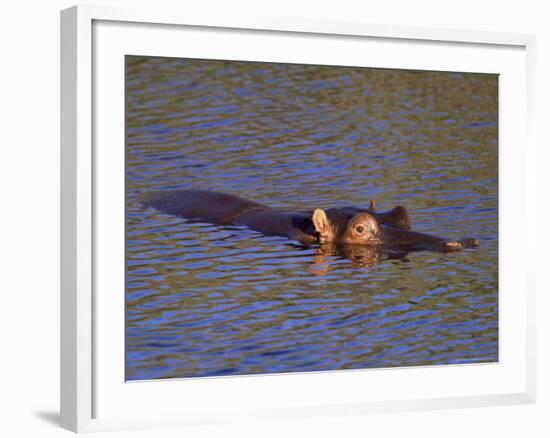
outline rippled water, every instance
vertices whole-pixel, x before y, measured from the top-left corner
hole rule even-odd
[[[128,380],[222,375],[486,362],[498,360],[498,125],[498,76],[490,75],[161,58],[127,57],[127,295],[126,372]],[[276,207],[301,210],[349,205],[366,206],[370,198],[376,199],[381,210],[404,204],[410,211],[414,229],[446,237],[479,237],[480,248],[452,254],[417,252],[396,258],[364,248],[304,248],[284,238],[263,236],[244,227],[222,226],[187,221],[142,205],[141,196],[148,191],[199,188],[237,194]]]

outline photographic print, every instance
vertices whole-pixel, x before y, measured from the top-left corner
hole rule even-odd
[[[485,363],[498,361],[498,75],[491,74],[219,60],[126,56],[126,380],[140,380]]]

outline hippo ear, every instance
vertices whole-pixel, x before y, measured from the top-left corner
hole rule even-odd
[[[376,211],[376,204],[374,200],[372,199],[371,198],[370,203],[369,209],[372,211]]]
[[[316,231],[322,235],[326,234],[329,229],[329,222],[325,212],[321,209],[318,208],[313,211],[312,220]]]

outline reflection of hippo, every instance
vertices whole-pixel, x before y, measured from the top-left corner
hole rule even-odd
[[[440,251],[455,251],[479,245],[476,239],[449,240],[426,234],[411,231],[409,215],[404,207],[398,207],[386,212],[377,212],[372,201],[369,209],[352,207],[332,208],[325,211],[317,207],[311,212],[290,212],[271,208],[265,205],[233,195],[203,190],[179,190],[173,191],[152,192],[146,196],[145,203],[161,211],[191,219],[199,219],[219,225],[243,225],[267,235],[285,236],[305,244],[316,243],[340,243],[379,246],[398,247],[410,250],[426,249]]]

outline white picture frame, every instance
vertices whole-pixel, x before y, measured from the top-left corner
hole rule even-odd
[[[239,419],[295,418],[316,415],[334,415],[527,403],[535,401],[535,271],[522,257],[534,249],[536,230],[534,225],[519,238],[513,235],[512,211],[520,207],[523,218],[535,225],[535,210],[522,205],[535,205],[535,145],[533,132],[535,39],[532,35],[467,31],[367,24],[250,17],[233,18],[197,15],[186,11],[140,10],[105,7],[79,6],[62,11],[61,16],[61,316],[61,427],[77,432],[211,423]],[[507,352],[497,364],[469,365],[443,368],[423,367],[411,369],[294,374],[282,376],[249,376],[128,383],[120,380],[120,340],[124,333],[118,333],[123,292],[118,281],[101,267],[106,264],[120,265],[120,250],[106,252],[101,239],[118,242],[123,224],[108,228],[98,205],[112,206],[120,214],[124,174],[119,160],[124,148],[120,109],[120,54],[143,54],[170,55],[172,37],[188,38],[194,31],[209,39],[222,32],[233,32],[235,41],[252,41],[263,38],[262,53],[266,42],[274,49],[267,56],[272,60],[304,61],[299,53],[277,52],[278,41],[292,38],[309,40],[303,44],[314,44],[316,39],[334,40],[334,47],[325,44],[322,56],[336,56],[337,48],[355,44],[372,44],[377,66],[492,72],[502,74],[509,94],[501,95],[501,153],[500,214],[502,235],[500,285],[515,292],[500,298],[502,351]],[[413,59],[405,57],[406,47],[437,53],[456,50],[464,54]],[[215,43],[195,46],[193,56],[224,57]],[[233,59],[256,59],[258,47],[251,44],[247,53],[233,55]],[[183,384],[196,399],[173,402]],[[392,45],[403,57],[398,62],[376,44]],[[98,299],[106,285],[120,294],[119,298]],[[370,395],[350,391],[366,381],[374,389]],[[146,405],[141,412],[131,403],[140,398],[157,401]],[[109,136],[111,146],[98,156],[97,150]],[[288,388],[301,388],[290,401]],[[387,381],[396,382],[396,388],[384,390]],[[115,120],[118,125],[106,126],[103,119]],[[419,387],[406,383],[418,379]],[[198,393],[210,398],[202,403]],[[313,45],[307,49],[316,57]],[[113,100],[106,105],[104,95]],[[468,387],[468,379],[478,386]],[[514,150],[509,144],[523,145]]]

